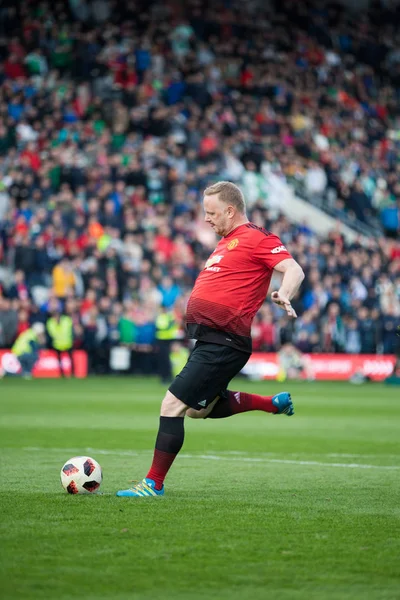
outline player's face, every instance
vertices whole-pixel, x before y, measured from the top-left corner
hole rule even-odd
[[[210,224],[210,225],[219,236],[223,236],[228,233],[231,219],[229,217],[231,208],[225,203],[220,201],[218,193],[211,195],[204,195],[203,203],[205,214],[205,221]]]

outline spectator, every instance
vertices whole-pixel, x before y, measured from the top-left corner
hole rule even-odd
[[[313,161],[310,161],[310,165],[307,171],[305,179],[305,187],[308,198],[317,198],[320,202],[324,195],[327,185],[327,177],[325,172],[323,168],[317,163]]]
[[[71,375],[74,376],[73,344],[73,323],[71,317],[64,315],[57,311],[55,311],[49,318],[46,323],[46,327],[47,333],[50,339],[51,348],[56,352],[58,358],[60,373],[62,377],[66,376],[63,363],[63,354],[68,352],[71,368]]]
[[[166,307],[162,307],[161,311],[156,320],[155,325],[156,328],[155,335],[158,352],[157,370],[160,378],[163,383],[167,383],[172,380],[172,369],[170,353],[172,341],[176,340],[178,331],[176,318],[173,312],[167,310]]]
[[[372,311],[370,311],[365,307],[361,307],[358,312],[358,323],[357,325],[360,337],[361,352],[367,354],[375,354],[377,350],[378,333],[378,326],[377,319],[372,319]]]
[[[189,356],[189,352],[187,348],[182,344],[178,342],[174,342],[171,346],[170,358],[172,366],[172,376],[175,377],[179,374],[185,365]]]
[[[150,310],[143,310],[138,312],[136,318],[136,338],[132,354],[132,364],[134,372],[137,372],[143,375],[148,375],[155,372],[156,368],[155,340],[156,336],[156,326]]]
[[[10,300],[10,299],[0,296],[0,335],[1,347],[11,347],[17,335],[18,327],[18,317],[17,312]]]
[[[60,261],[54,268],[52,273],[53,281],[53,289],[55,296],[61,300],[64,300],[70,290],[74,290],[75,284],[75,277],[73,273],[71,263],[68,259],[63,257]]]
[[[174,283],[171,277],[166,276],[162,279],[158,288],[162,295],[162,305],[168,309],[172,308],[181,294],[181,291],[178,285]]]
[[[346,353],[355,354],[359,354],[362,348],[361,341],[361,335],[358,326],[358,321],[354,318],[350,318],[347,323],[345,327],[344,338],[344,349]]]
[[[395,354],[398,343],[397,336],[396,336],[398,324],[398,318],[395,314],[394,310],[391,306],[382,318],[382,349],[384,354]]]
[[[20,300],[27,300],[29,297],[29,291],[28,287],[26,283],[25,274],[23,270],[17,270],[14,275],[14,284],[9,288],[7,296],[12,299],[16,298]]]
[[[325,351],[332,352],[341,352],[344,350],[345,342],[345,330],[343,321],[340,315],[340,308],[337,303],[333,303],[328,307],[327,316],[322,319],[322,343]]]
[[[267,310],[264,310],[257,316],[253,323],[252,331],[253,347],[254,351],[263,351],[268,352],[276,350],[278,346],[277,341],[277,331],[271,311]]]

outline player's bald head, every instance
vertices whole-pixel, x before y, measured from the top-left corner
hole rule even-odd
[[[218,194],[218,199],[225,204],[234,206],[240,214],[244,215],[246,211],[245,200],[242,192],[239,187],[232,183],[227,181],[222,181],[217,183],[206,188],[204,192],[204,196],[209,196]]]

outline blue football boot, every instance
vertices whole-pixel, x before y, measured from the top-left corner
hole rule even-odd
[[[276,406],[278,410],[276,414],[285,414],[288,416],[292,416],[294,413],[294,407],[292,402],[290,392],[281,392],[275,395],[274,395],[272,399],[272,403]]]
[[[146,478],[141,481],[134,484],[132,488],[118,491],[116,495],[120,497],[140,497],[163,496],[164,494],[164,486],[159,490],[155,489],[155,481],[149,478]]]

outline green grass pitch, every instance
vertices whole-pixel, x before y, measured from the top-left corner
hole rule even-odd
[[[294,417],[250,413],[221,420],[187,421],[185,445],[169,475],[164,498],[135,500],[115,497],[116,489],[129,487],[129,480],[143,477],[149,466],[158,423],[158,410],[164,389],[155,379],[91,378],[81,381],[25,381],[6,379],[0,382],[0,597],[4,599],[35,599],[184,600],[399,600],[400,588],[400,391],[382,384],[351,385],[344,383],[254,383],[238,379],[231,388],[271,394],[288,388],[293,394],[296,412]],[[87,454],[99,461],[105,471],[101,494],[90,496],[69,496],[60,487],[59,472],[64,462],[75,454]]]

